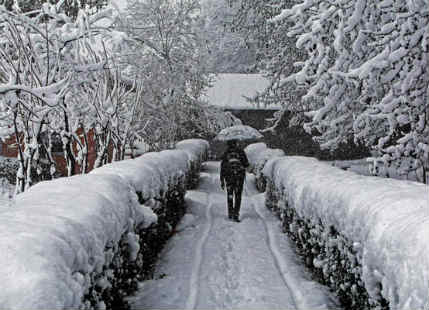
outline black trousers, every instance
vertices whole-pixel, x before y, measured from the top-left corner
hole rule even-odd
[[[241,204],[241,200],[244,182],[244,177],[240,178],[238,178],[231,180],[227,180],[226,184],[227,192],[228,215],[228,216],[233,218],[236,217],[238,218],[240,210]]]

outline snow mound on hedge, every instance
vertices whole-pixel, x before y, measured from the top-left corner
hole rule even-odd
[[[39,183],[16,197],[15,207],[0,213],[0,279],[2,283],[7,283],[0,292],[0,309],[76,309],[81,307],[84,295],[94,283],[94,276],[102,272],[104,267],[109,266],[114,255],[105,249],[116,250],[122,237],[127,234],[130,244],[135,244],[134,229],[140,224],[146,227],[157,221],[157,217],[147,205],[140,205],[136,192],[143,191],[142,196],[149,198],[159,197],[172,186],[176,185],[188,171],[191,163],[189,158],[202,158],[207,150],[203,141],[183,142],[183,150],[172,150],[148,154],[135,159],[118,162],[96,169],[90,174],[58,179]],[[134,255],[137,249],[130,247]]]
[[[151,197],[161,198],[161,196],[167,192],[170,185],[177,182],[179,178],[184,176],[189,167],[188,155],[184,151],[176,150],[170,150],[168,151],[146,153],[138,158],[116,162],[101,167],[92,171],[91,174],[112,174],[119,175],[132,185],[136,192],[140,192],[145,200]]]
[[[248,145],[245,149],[245,152],[249,160],[249,163],[252,171],[259,177],[259,173],[261,172],[265,165],[268,160],[275,157],[280,157],[285,156],[284,150],[278,149],[274,149],[268,148],[266,144],[262,142]]]
[[[201,162],[208,151],[209,145],[207,141],[200,139],[188,139],[177,143],[177,150],[167,150],[159,152],[148,152],[134,159],[131,159],[110,163],[92,171],[91,174],[112,174],[119,175],[132,185],[136,192],[140,192],[145,200],[151,197],[161,198],[161,196],[167,192],[168,187],[172,184],[177,182],[189,170],[191,162]]]
[[[208,151],[210,147],[209,143],[205,140],[199,139],[188,139],[178,142],[175,146],[177,150],[181,150],[185,151],[188,155],[189,156],[189,160],[193,161],[196,160],[203,161],[208,152]]]
[[[85,175],[39,183],[24,193],[16,196],[16,208],[0,214],[0,222],[3,227],[0,237],[0,278],[3,283],[7,283],[0,292],[0,309],[46,309],[77,308],[81,303],[85,291],[89,288],[90,282],[85,275],[101,268],[106,264],[105,249],[107,244],[116,244],[123,233],[129,229],[129,219],[133,219],[140,206],[129,185],[114,175],[107,176]]]
[[[370,296],[376,297],[379,289],[377,282],[382,284],[381,294],[389,301],[390,309],[422,309],[429,299],[429,187],[419,183],[374,177],[362,176],[333,167],[311,158],[299,157],[284,157],[270,160],[262,173],[273,181],[277,189],[284,189],[283,195],[287,195],[288,204],[295,209],[299,215],[316,223],[320,220],[325,227],[333,227],[353,244],[362,260],[364,284]]]
[[[250,164],[255,163],[256,163],[261,152],[267,149],[267,145],[263,142],[258,142],[260,143],[254,143],[247,146],[244,150],[248,159]]]

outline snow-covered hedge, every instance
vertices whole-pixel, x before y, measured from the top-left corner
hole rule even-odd
[[[419,183],[359,175],[330,166],[315,159],[302,157],[284,157],[270,160],[265,166],[263,173],[267,179],[267,206],[277,212],[282,220],[284,229],[296,243],[298,251],[304,256],[309,267],[313,268],[321,281],[329,285],[338,295],[347,308],[361,309],[373,307],[380,309],[423,309],[429,298],[429,208],[428,204],[429,187]]]
[[[252,173],[254,172],[260,153],[267,149],[268,148],[265,142],[260,142],[258,143],[249,144],[244,150],[249,161],[249,168]]]
[[[6,178],[10,184],[15,184],[16,180],[17,171],[19,167],[19,164],[18,159],[14,158],[0,157],[0,177]]]
[[[182,142],[188,146],[181,149],[148,154],[135,159],[106,165],[88,174],[39,183],[16,197],[16,205],[12,208],[0,213],[0,280],[5,284],[0,293],[0,309],[83,309],[124,308],[122,297],[136,288],[138,281],[143,279],[163,243],[184,211],[184,196],[188,179],[198,173],[199,166],[195,165],[207,156],[208,142],[201,140]]]
[[[207,160],[209,156],[210,145],[207,141],[199,139],[189,139],[180,141],[176,145],[176,149],[185,151],[191,160],[190,163],[191,167],[191,171],[195,171],[195,167],[199,172],[199,168],[203,162]],[[188,189],[194,188],[197,184],[199,177],[199,173],[191,173],[188,179],[188,183],[187,185]]]
[[[245,149],[245,152],[248,158],[249,162],[249,169],[251,173],[255,174],[256,178],[256,186],[258,190],[262,192],[265,191],[266,181],[262,173],[263,168],[268,160],[275,157],[280,157],[285,155],[284,151],[280,149],[274,149],[268,148],[266,144],[262,142],[248,145]]]

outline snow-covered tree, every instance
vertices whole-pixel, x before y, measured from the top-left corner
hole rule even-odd
[[[307,85],[306,95],[303,97],[302,106],[312,120],[305,125],[308,130],[317,129],[322,135],[316,139],[325,147],[333,149],[350,137],[363,141],[376,149],[386,165],[394,164],[405,173],[416,172],[421,181],[427,182],[425,174],[428,168],[428,125],[427,121],[428,101],[428,32],[429,10],[427,2],[421,1],[406,2],[391,0],[321,1],[302,1],[274,18],[273,22],[286,21],[292,23],[293,27],[289,30],[288,35],[297,38],[297,46],[306,50],[308,55],[306,60],[300,64],[300,71],[290,76],[287,80],[293,80],[299,85]]]
[[[81,122],[86,125],[87,131],[92,130],[94,136],[97,156],[93,167],[99,167],[108,162],[108,154],[109,148],[112,148],[112,161],[123,160],[125,155],[125,150],[131,146],[134,139],[141,138],[141,131],[144,127],[140,116],[143,112],[142,93],[142,86],[136,83],[130,87],[128,84],[122,81],[119,69],[114,70],[106,70],[98,74],[97,79],[97,84],[88,86],[83,93],[86,97],[83,100],[90,102],[89,111],[80,117],[86,117],[91,114],[91,122]],[[86,147],[88,138],[83,135],[84,148]],[[84,127],[80,132],[85,133]],[[80,100],[79,96],[76,100]]]
[[[0,113],[0,135],[3,139],[14,134],[19,155],[20,166],[17,176],[17,193],[22,192],[36,181],[34,175],[50,174],[51,178],[55,175],[55,163],[52,152],[54,140],[61,143],[67,166],[67,175],[88,172],[89,144],[94,140],[96,153],[95,168],[109,161],[124,159],[126,149],[133,149],[134,140],[142,140],[154,149],[164,149],[172,146],[177,140],[194,136],[207,137],[229,120],[222,120],[220,111],[207,107],[198,99],[211,78],[206,71],[206,60],[207,50],[198,27],[200,15],[198,1],[136,1],[123,19],[110,8],[93,7],[81,1],[75,8],[82,8],[75,14],[69,11],[73,1],[60,1],[56,4],[34,3],[36,10],[22,9],[28,2],[18,1],[13,9],[0,8]]]
[[[102,9],[107,6],[108,0],[62,0],[54,2],[58,5],[56,6],[61,6],[63,13],[70,17],[74,19],[76,18],[80,10],[88,11],[93,13],[98,11]],[[14,11],[18,13],[30,13],[41,9],[44,3],[52,3],[55,1],[41,0],[4,0],[1,4],[5,6],[6,9],[10,11]]]
[[[415,173],[418,180],[428,183],[429,157],[429,101],[428,97],[429,87],[429,3],[422,1],[413,1],[405,3],[401,1],[384,1],[373,3],[371,20],[376,21],[371,23],[366,20],[369,38],[369,46],[378,46],[370,49],[377,55],[369,55],[361,65],[348,71],[348,78],[361,81],[362,89],[360,99],[370,103],[371,108],[365,110],[355,122],[355,135],[362,136],[375,147],[386,166],[394,166],[401,174]],[[372,132],[364,130],[375,123],[377,127]]]
[[[421,181],[427,182],[428,156],[428,62],[428,3],[424,1],[377,0],[349,0],[253,1],[229,0],[229,4],[237,8],[234,23],[236,29],[248,34],[248,41],[257,43],[259,66],[272,82],[265,92],[260,95],[260,102],[283,102],[289,111],[304,112],[307,118],[304,126],[309,132],[321,134],[315,137],[322,147],[333,150],[339,145],[352,139],[356,142],[364,143],[378,152],[378,161],[382,160],[386,166],[394,165],[405,174],[415,172]]]
[[[0,75],[3,79],[1,100],[2,104],[1,109],[4,114],[3,122],[4,135],[10,134],[12,128],[17,140],[18,156],[20,163],[20,167],[17,174],[17,192],[22,191],[33,183],[31,174],[34,161],[38,161],[41,151],[41,135],[49,121],[48,119],[51,107],[57,106],[64,95],[70,79],[68,75],[60,75],[59,63],[55,61],[51,62],[53,56],[49,49],[54,49],[50,42],[52,38],[49,29],[51,25],[38,23],[34,18],[28,18],[23,15],[2,10],[0,20],[3,32],[0,50],[1,56]],[[39,15],[45,15],[41,11]]]
[[[202,14],[201,29],[203,29],[209,51],[209,70],[214,73],[246,73],[253,72],[256,59],[256,50],[254,46],[251,42],[245,40],[245,34],[239,31],[233,30],[233,19],[236,9],[228,5],[227,1],[205,0],[201,3],[202,9]]]
[[[257,101],[266,106],[273,104],[282,104],[284,108],[290,111],[300,112],[302,109],[299,103],[303,93],[302,88],[296,86],[291,81],[286,78],[298,70],[293,64],[304,59],[305,52],[295,47],[296,39],[292,38],[287,35],[291,24],[285,20],[273,20],[283,9],[292,7],[295,1],[286,0],[280,1],[267,1],[259,0],[255,1],[233,0],[227,0],[228,4],[234,12],[234,16],[230,25],[230,29],[240,34],[244,39],[247,45],[254,49],[256,54],[252,70],[263,73],[269,80],[270,84],[265,90],[257,94],[253,100]]]
[[[124,68],[124,75],[140,81],[143,88],[142,102],[144,102],[144,109],[143,118],[151,124],[146,127],[146,142],[156,148],[163,148],[173,144],[179,139],[181,124],[187,116],[193,115],[192,111],[198,104],[198,98],[209,83],[208,66],[208,51],[203,32],[198,27],[201,23],[201,15],[199,1],[194,0],[168,1],[141,0],[137,1],[130,1],[124,14],[125,18],[118,23],[118,29],[123,30],[127,35],[129,53],[120,57],[118,61]]]
[[[70,91],[90,82],[95,72],[104,68],[106,61],[93,47],[97,42],[94,38],[102,35],[103,29],[97,22],[112,15],[110,10],[90,15],[81,10],[76,20],[71,19],[61,11],[62,2],[57,5],[43,4],[41,8],[28,14],[0,9],[0,25],[2,32],[0,39],[0,97],[2,117],[2,138],[13,133],[17,140],[18,154],[20,166],[17,176],[17,192],[21,192],[33,183],[32,170],[36,167],[38,174],[42,173],[40,163],[47,160],[49,163],[51,176],[55,173],[55,167],[51,152],[50,139],[42,139],[42,135],[48,135],[61,132],[66,159],[69,163],[69,175],[75,162],[72,150],[72,136],[74,132],[71,126],[73,111],[77,109],[69,100]]]
[[[191,97],[197,95],[205,86],[206,75],[204,58],[206,54],[205,45],[196,28],[196,24],[199,14],[199,2],[195,0],[169,1],[165,0],[158,1],[151,0],[131,1],[128,6],[125,20],[120,28],[127,33],[132,52],[125,60],[133,77],[145,81],[146,96],[152,96],[152,102],[159,102],[167,104],[174,101],[180,101],[183,96]]]

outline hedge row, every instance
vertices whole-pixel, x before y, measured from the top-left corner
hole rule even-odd
[[[248,145],[245,149],[245,152],[248,158],[249,162],[249,172],[253,173],[256,177],[256,186],[259,191],[264,192],[266,188],[266,180],[262,173],[263,169],[265,165],[268,160],[273,158],[285,156],[285,154],[282,150],[278,149],[274,149],[268,148],[266,144],[262,142]]]
[[[364,176],[332,167],[313,158],[287,156],[274,158],[268,161],[259,175],[259,182],[266,183],[266,205],[281,218],[283,229],[295,243],[297,251],[320,282],[329,286],[337,295],[346,309],[423,309],[429,302],[429,217],[428,207],[429,188],[422,184],[411,182]],[[262,154],[260,145],[252,147],[259,150],[254,154]],[[257,162],[258,156],[252,161]]]
[[[188,140],[178,144],[177,149],[147,154],[135,159],[112,163],[95,170],[89,174],[39,183],[17,197],[15,207],[0,214],[1,233],[0,238],[0,280],[7,284],[0,293],[0,309],[63,309],[67,308],[94,309],[122,309],[127,307],[123,299],[137,288],[137,283],[151,275],[152,266],[160,249],[185,211],[184,196],[187,186],[195,185],[201,164],[208,154],[208,142],[201,140]]]

